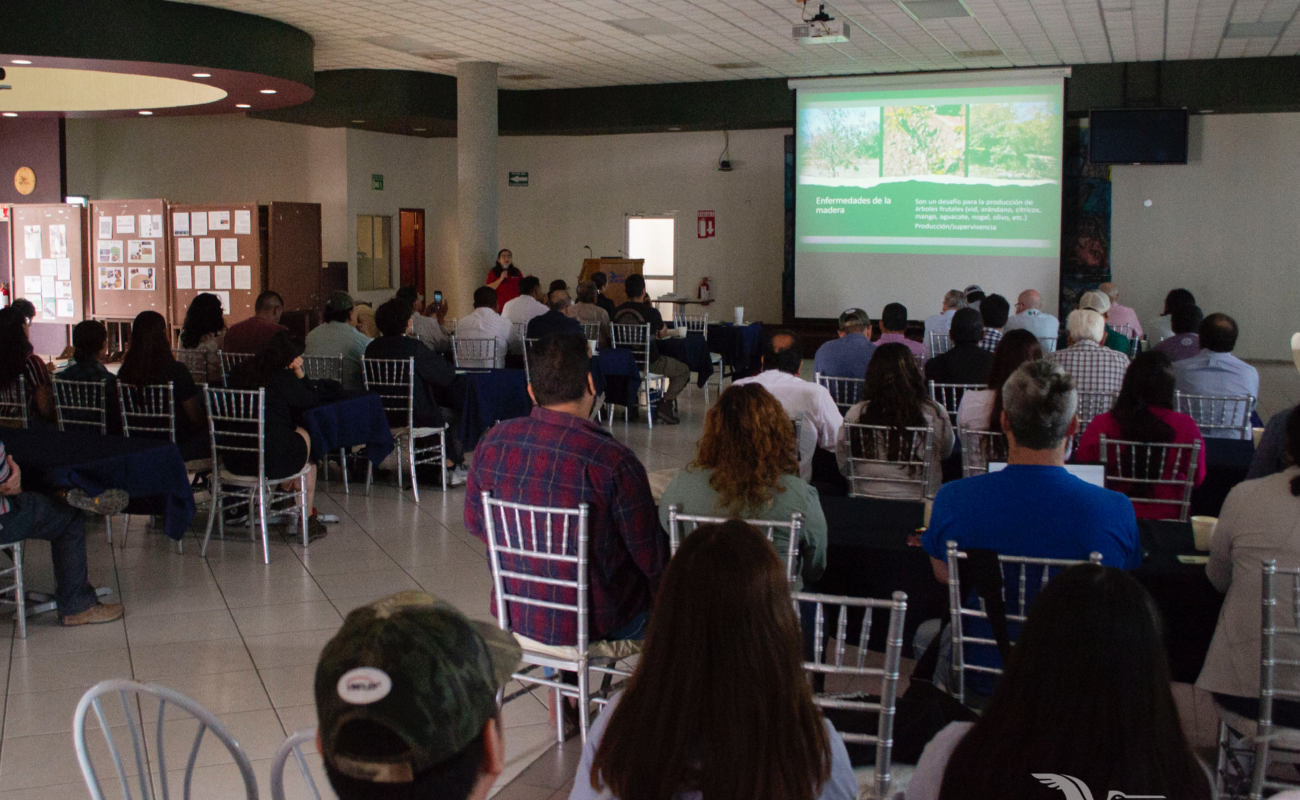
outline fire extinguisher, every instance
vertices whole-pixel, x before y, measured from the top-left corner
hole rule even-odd
[[[711,289],[709,277],[704,277],[701,281],[698,290],[698,299],[702,301],[711,299]]]
[[[0,308],[4,308],[10,306],[10,301],[9,288],[7,284],[0,283]]]

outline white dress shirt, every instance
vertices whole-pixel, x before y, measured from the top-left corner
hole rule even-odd
[[[932,346],[931,333],[949,334],[952,319],[956,312],[955,308],[940,313],[927,317],[924,323],[924,339],[923,343],[927,360],[935,355]]]
[[[456,332],[457,337],[463,339],[496,339],[496,347],[495,368],[502,368],[512,332],[510,323],[490,307],[480,307],[458,321]]]
[[[812,456],[816,446],[833,452],[843,418],[830,393],[824,386],[803,380],[797,376],[777,370],[767,370],[756,376],[734,381],[733,385],[755,383],[767,389],[781,404],[791,419],[802,418],[799,446],[800,476],[806,481],[812,478]]]
[[[522,295],[507,302],[502,308],[501,315],[512,327],[509,344],[510,352],[518,354],[523,352],[522,335],[515,333],[519,326],[523,326],[522,330],[526,331],[527,323],[536,317],[543,315],[549,310],[548,306],[538,301],[534,297],[527,295]]]

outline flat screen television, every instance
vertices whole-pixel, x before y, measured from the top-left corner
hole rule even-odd
[[[1094,164],[1186,164],[1188,155],[1188,112],[1186,108],[1173,109],[1136,109],[1092,110],[1090,114],[1089,159]]]

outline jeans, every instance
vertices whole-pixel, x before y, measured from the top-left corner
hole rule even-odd
[[[55,582],[55,597],[60,617],[64,618],[83,612],[98,604],[96,593],[88,580],[84,517],[79,510],[54,502],[44,495],[32,492],[25,492],[9,498],[10,512],[0,516],[0,543],[7,544],[30,539],[42,539],[50,542]]]

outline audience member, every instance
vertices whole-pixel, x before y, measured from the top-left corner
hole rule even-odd
[[[604,272],[593,272],[591,279],[596,288],[596,304],[605,311],[612,318],[616,311],[617,305],[609,298],[604,294],[608,279]]]
[[[704,526],[688,536],[668,566],[643,651],[627,689],[610,702],[593,725],[583,749],[570,800],[638,800],[703,797],[713,800],[852,800],[858,796],[856,776],[840,736],[814,705],[802,664],[800,622],[792,606],[784,566],[760,533],[739,520]]]
[[[595,400],[587,341],[581,335],[561,334],[544,339],[532,350],[529,393],[537,404],[529,416],[501,421],[486,432],[476,449],[466,491],[465,522],[469,531],[486,543],[488,534],[480,494],[487,491],[496,499],[548,507],[573,508],[588,503],[589,571],[589,631],[591,640],[643,639],[647,617],[669,556],[667,536],[660,524],[645,470],[632,451],[590,418]],[[576,642],[575,616],[546,608],[528,608],[511,606],[511,631],[546,645],[572,645]],[[572,591],[556,586],[550,597],[572,599]]]
[[[1284,471],[1238,484],[1226,497],[1211,542],[1206,575],[1217,590],[1226,594],[1218,624],[1196,686],[1212,693],[1217,704],[1253,721],[1259,717],[1261,638],[1261,570],[1263,562],[1275,559],[1280,569],[1300,568],[1300,541],[1294,533],[1300,514],[1300,413],[1288,414],[1285,432],[1290,464]],[[1290,728],[1300,728],[1300,700],[1275,698],[1273,702],[1273,723]],[[1300,658],[1293,637],[1277,637],[1273,658],[1292,661]],[[1275,605],[1276,625],[1282,629],[1296,626],[1288,602],[1279,602]],[[1279,689],[1300,690],[1293,670],[1280,670],[1277,675]]]
[[[31,301],[25,298],[16,298],[10,306],[10,307],[20,314],[22,323],[25,328],[29,328],[36,315],[36,307]]]
[[[203,291],[192,300],[186,312],[180,335],[180,346],[185,349],[203,351],[207,353],[206,360],[207,366],[206,370],[208,383],[220,384],[223,379],[223,372],[218,354],[226,331],[226,326],[223,306],[219,296]]]
[[[899,303],[890,303],[884,307],[880,322],[882,334],[875,342],[877,347],[891,343],[900,343],[908,348],[919,363],[925,358],[926,347],[923,343],[908,339],[905,334],[908,320],[908,312],[907,307]]]
[[[1110,303],[1109,320],[1112,326],[1118,329],[1127,336],[1134,339],[1140,339],[1145,335],[1142,326],[1134,309],[1118,304],[1119,292],[1117,284],[1110,282],[1102,282],[1098,290],[1106,295]]]
[[[415,286],[402,286],[394,295],[411,305],[413,310],[412,323],[412,335],[436,353],[451,353],[451,338],[441,326],[446,314],[446,306],[440,306],[436,312],[436,317],[427,316],[425,312],[425,303]]]
[[[112,622],[122,617],[124,612],[122,604],[101,604],[89,581],[83,515],[78,509],[55,502],[44,494],[23,490],[20,466],[5,451],[4,443],[0,441],[0,543],[6,544],[35,539],[50,541],[55,600],[60,622],[65,627]],[[96,508],[97,513],[120,513],[126,505],[124,493],[116,492],[113,508],[102,506]]]
[[[1079,301],[1079,309],[1094,311],[1101,315],[1106,322],[1104,330],[1105,334],[1103,344],[1108,348],[1127,355],[1131,352],[1131,341],[1129,337],[1114,329],[1109,323],[1110,300],[1104,293],[1097,291],[1083,293]]]
[[[520,663],[521,648],[511,635],[490,623],[470,620],[452,606],[420,591],[406,590],[352,610],[335,636],[324,647],[315,670],[314,693],[318,723],[317,744],[330,785],[341,800],[384,800],[438,798],[445,800],[486,800],[506,764],[502,716],[496,698]]]
[[[1071,312],[1067,319],[1067,328],[1070,344],[1067,348],[1046,355],[1046,359],[1063,368],[1073,379],[1074,387],[1080,391],[1118,393],[1121,388],[1124,374],[1130,362],[1125,354],[1100,346],[1105,334],[1105,324],[1102,315],[1094,311],[1080,309]]]
[[[569,288],[566,281],[562,279],[553,279],[551,282],[547,290],[548,297],[552,293],[558,291],[563,291],[567,292]]]
[[[1170,322],[1173,332],[1172,336],[1161,341],[1155,345],[1154,349],[1163,353],[1175,362],[1195,356],[1200,352],[1199,329],[1203,321],[1203,313],[1197,305],[1178,305],[1170,315]]]
[[[414,359],[414,389],[413,406],[415,427],[440,428],[447,425],[445,461],[450,468],[447,474],[448,486],[459,486],[467,480],[463,461],[463,451],[458,434],[460,414],[455,410],[463,404],[463,392],[453,366],[410,335],[413,310],[403,301],[393,298],[377,308],[375,319],[381,335],[367,346],[365,354],[366,359]]]
[[[323,323],[308,333],[305,342],[304,356],[333,358],[342,356],[342,386],[347,389],[357,389],[363,387],[362,360],[370,340],[355,327],[356,308],[353,299],[346,292],[336,291],[329,296],[323,310]]]
[[[513,265],[511,250],[501,249],[493,266],[489,272],[484,284],[497,292],[499,305],[497,309],[498,313],[504,313],[504,305],[522,294],[528,294],[521,285],[523,278],[522,272]]]
[[[813,473],[813,460],[817,448],[833,452],[843,418],[829,391],[823,386],[803,380],[799,377],[802,366],[802,351],[798,338],[791,331],[779,330],[772,335],[766,344],[762,362],[763,371],[758,375],[734,381],[732,385],[758,384],[774,396],[782,406],[788,418],[801,421],[799,447],[800,477],[805,481],[811,481]]]
[[[1100,552],[1106,565],[1135,569],[1140,564],[1141,550],[1133,505],[1125,495],[1087,483],[1064,469],[1066,443],[1077,432],[1077,395],[1073,379],[1058,365],[1042,360],[1025,363],[1003,384],[1001,426],[1008,442],[1008,466],[1000,471],[967,478],[944,485],[935,497],[930,524],[921,539],[939,581],[947,583],[946,542],[955,540],[962,549],[983,548],[1005,555],[1086,560],[1091,552]]]
[[[1157,351],[1148,351],[1137,355],[1124,377],[1121,390],[1112,410],[1094,417],[1082,434],[1075,459],[1082,462],[1100,461],[1100,437],[1104,435],[1110,440],[1179,444],[1201,443],[1201,447],[1194,470],[1194,484],[1199,486],[1206,476],[1205,445],[1200,430],[1192,417],[1174,410],[1175,379],[1172,365],[1167,356]],[[1128,485],[1118,488],[1132,498],[1137,516],[1143,519],[1160,519],[1178,515],[1178,506],[1170,504],[1155,504],[1139,502],[1144,496],[1165,500],[1182,500],[1183,489],[1179,486],[1157,485],[1152,494],[1145,493],[1150,485]],[[1152,461],[1139,450],[1136,459],[1130,466],[1137,473],[1136,477],[1171,479],[1186,479],[1186,471],[1174,472],[1175,460],[1171,459],[1161,475],[1148,474],[1147,468]]]
[[[1001,432],[1002,388],[1006,381],[1022,364],[1043,358],[1041,343],[1030,331],[1019,329],[1005,333],[994,353],[990,369],[987,389],[965,391],[959,404],[956,423],[958,430],[971,430]]]
[[[925,380],[943,384],[986,384],[993,357],[992,353],[982,348],[981,343],[984,333],[984,329],[980,313],[974,309],[966,308],[957,311],[952,320],[949,335],[953,344],[948,351],[935,356],[925,363]]]
[[[544,304],[545,297],[539,279],[531,275],[522,279],[518,284],[520,292],[518,296],[504,304],[501,314],[513,327],[509,347],[509,352],[516,355],[523,354],[523,331],[519,330],[521,325],[526,332],[526,325],[534,318],[546,313],[550,309]]]
[[[375,339],[380,335],[374,319],[375,315],[375,307],[368,301],[356,301],[356,326],[359,331],[369,339]]]
[[[28,322],[22,309],[16,304],[6,309],[0,309],[0,388],[8,389],[17,383],[19,377],[24,378],[29,420],[53,422],[57,417],[49,371],[45,363],[36,355],[28,337]]]
[[[910,351],[897,343],[879,347],[866,372],[862,400],[847,411],[843,422],[891,428],[887,437],[841,427],[836,438],[836,455],[840,470],[854,485],[854,493],[917,500],[934,496],[941,481],[940,462],[952,453],[954,445],[953,429],[946,411],[929,397]],[[925,457],[921,443],[901,429],[911,427],[931,428],[929,457],[934,465],[927,485],[897,482],[904,479],[919,480],[922,476],[916,467],[882,464],[858,464],[851,471],[849,457],[895,461],[918,461]],[[961,309],[976,316],[974,309]],[[961,322],[959,313],[953,329]]]
[[[1159,614],[1151,597],[1137,580],[1117,569],[1080,564],[1058,573],[1038,594],[987,709],[975,723],[957,722],[948,725],[926,746],[907,789],[907,800],[999,800],[1010,797],[1059,797],[1058,789],[1068,797],[1160,797],[1207,800],[1212,796],[1209,777],[1189,745],[1172,692]],[[1259,601],[1256,595],[1252,603],[1258,616]]]
[[[96,320],[84,320],[73,327],[72,343],[74,350],[72,357],[64,368],[54,376],[56,380],[103,384],[104,421],[108,432],[118,435],[121,431],[120,403],[117,396],[116,377],[102,364],[108,353],[107,330],[103,323]],[[62,412],[64,421],[99,424],[98,412],[66,410]],[[90,429],[78,424],[74,429],[86,431]]]
[[[840,314],[838,321],[838,338],[829,341],[819,347],[814,357],[814,372],[831,377],[860,379],[864,375],[876,347],[869,339],[871,321],[866,312],[858,308],[850,308]]]
[[[572,333],[583,334],[582,324],[566,313],[570,305],[570,298],[567,289],[557,288],[548,292],[547,302],[549,309],[546,313],[529,321],[527,328],[527,339],[539,339],[545,336],[558,333]]]
[[[661,338],[669,334],[660,313],[651,303],[646,293],[645,279],[639,273],[627,277],[624,285],[628,301],[617,308],[611,320],[619,324],[649,324],[651,337]],[[669,424],[676,424],[680,421],[673,411],[676,399],[689,383],[691,369],[682,362],[660,353],[656,344],[651,340],[649,372],[667,377],[669,384],[664,396],[654,409],[655,420]]]
[[[989,352],[994,352],[1003,335],[1003,330],[1009,317],[1010,306],[1008,301],[1002,295],[994,294],[986,297],[981,303],[979,308],[984,328],[983,337],[979,346]]]
[[[277,332],[288,331],[288,327],[278,324],[284,310],[283,300],[278,293],[271,291],[264,291],[256,298],[253,316],[230,327],[227,331],[221,345],[222,352],[253,354],[259,352]]]
[[[1171,317],[1175,309],[1181,305],[1196,305],[1195,298],[1189,290],[1182,288],[1172,290],[1167,294],[1161,314],[1148,328],[1154,331],[1154,336],[1148,336],[1156,342],[1162,341],[1174,335]]]
[[[1251,465],[1246,475],[1247,480],[1265,477],[1283,471],[1291,465],[1287,450],[1286,431],[1290,417],[1300,406],[1293,406],[1275,414],[1270,418],[1256,448]]]
[[[607,347],[612,345],[611,332],[611,317],[604,307],[597,302],[599,296],[593,281],[581,281],[577,284],[576,293],[576,302],[566,310],[566,314],[575,319],[582,325],[599,325],[600,336],[598,337],[600,346]]]
[[[457,322],[456,337],[463,339],[491,339],[496,340],[494,368],[503,368],[505,358],[513,331],[511,323],[496,312],[497,304],[497,295],[495,290],[488,286],[483,286],[476,289],[473,296],[474,311]]]
[[[301,482],[309,515],[307,522],[309,541],[322,537],[327,533],[314,508],[316,469],[310,458],[310,434],[296,422],[304,411],[319,404],[320,399],[311,382],[305,379],[302,357],[303,349],[293,342],[286,331],[273,336],[264,348],[252,357],[241,362],[234,369],[230,381],[231,387],[246,390],[264,389],[264,434],[263,463],[265,477],[285,491],[297,491]],[[234,474],[257,475],[259,466],[257,453],[224,453],[222,464]],[[285,480],[302,472],[302,477]]]
[[[117,376],[120,383],[137,388],[171,383],[174,414],[175,441],[185,461],[211,458],[210,439],[200,393],[192,374],[186,366],[175,360],[170,344],[168,324],[162,315],[153,311],[145,311],[137,315],[132,325],[128,347]]]
[[[972,285],[967,287],[964,291],[967,306],[980,312],[982,301],[985,299],[986,295],[982,288],[977,285]]]
[[[676,475],[659,500],[660,522],[667,528],[669,507],[676,506],[685,514],[756,520],[789,521],[794,511],[803,514],[800,548],[802,563],[797,588],[815,581],[824,573],[827,527],[817,491],[798,477],[799,468],[793,431],[780,403],[759,384],[729,386],[706,414],[703,434],[697,445],[696,459]],[[773,544],[779,556],[785,557],[789,542],[787,532],[775,528]]]
[[[1033,289],[1023,291],[1018,297],[1015,308],[1017,312],[1010,317],[1003,329],[1004,333],[1012,330],[1023,329],[1028,330],[1041,340],[1055,341],[1059,334],[1059,322],[1056,317],[1041,311],[1042,299],[1040,293]]]
[[[934,354],[934,334],[948,334],[953,316],[957,310],[968,307],[964,292],[954,289],[945,293],[943,300],[941,312],[927,317],[924,323],[924,344],[926,355],[932,357]]]
[[[1259,377],[1257,369],[1232,354],[1238,338],[1238,327],[1234,319],[1226,314],[1214,313],[1205,318],[1199,329],[1199,343],[1202,349],[1197,355],[1178,361],[1174,366],[1178,392],[1188,395],[1215,396],[1259,397]],[[1239,434],[1230,430],[1210,431],[1207,435],[1220,438],[1238,438]],[[1242,433],[1239,438],[1251,438],[1251,433]]]

